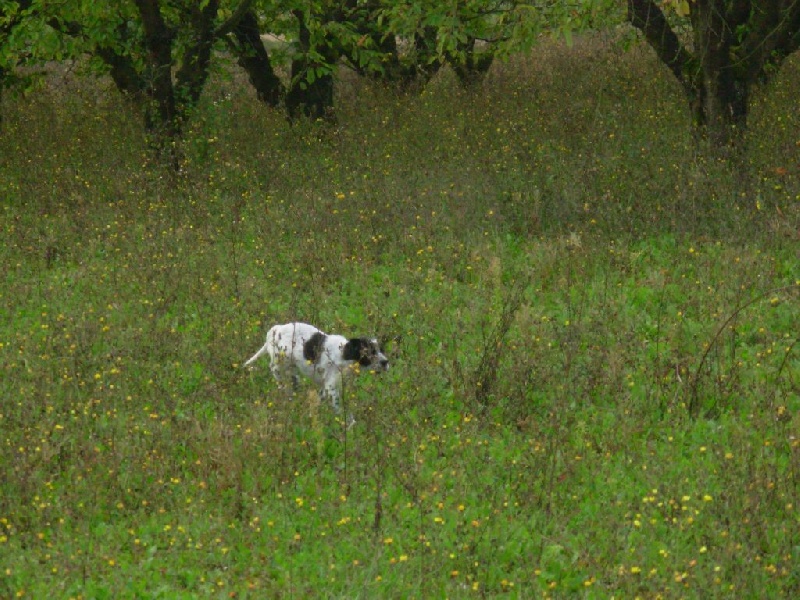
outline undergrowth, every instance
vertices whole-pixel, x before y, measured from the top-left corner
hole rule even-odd
[[[623,52],[598,37],[578,40],[573,48],[547,43],[532,56],[496,65],[478,90],[464,91],[444,72],[418,96],[403,96],[372,82],[341,80],[337,124],[288,123],[256,102],[235,74],[215,82],[183,145],[184,169],[177,177],[154,166],[130,108],[96,82],[66,79],[24,100],[4,99],[0,168],[2,223],[0,310],[0,597],[449,597],[509,595],[523,597],[793,597],[800,592],[798,498],[800,487],[800,349],[797,342],[800,290],[797,71],[793,63],[754,103],[747,162],[734,166],[694,151],[681,92],[643,47]],[[391,371],[380,376],[364,374],[344,391],[356,424],[348,430],[308,387],[289,398],[273,385],[265,362],[251,372],[241,369],[272,323],[306,320],[330,332],[390,337]]]

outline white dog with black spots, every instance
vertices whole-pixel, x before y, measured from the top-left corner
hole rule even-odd
[[[328,399],[337,413],[341,412],[340,402],[344,377],[362,368],[374,371],[389,371],[389,361],[376,338],[349,338],[339,335],[330,335],[309,324],[298,322],[272,326],[267,334],[265,343],[260,350],[243,364],[246,368],[265,353],[269,355],[271,372],[280,387],[284,387],[290,378],[295,389],[298,384],[298,373],[310,378],[319,388],[322,396]]]

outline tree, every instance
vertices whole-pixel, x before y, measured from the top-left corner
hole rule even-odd
[[[220,27],[216,33],[226,41],[229,48],[236,57],[238,63],[247,73],[259,99],[266,104],[273,107],[279,106],[284,96],[284,88],[273,68],[270,58],[262,40],[258,22],[258,18],[252,7],[245,3],[240,4],[241,14],[239,18],[235,15],[227,21],[227,25],[232,27],[232,37],[225,26]]]
[[[8,5],[4,4],[0,9],[0,49],[7,48],[7,40],[21,21],[21,13],[28,8],[19,4]],[[6,52],[0,52],[0,100],[2,100],[2,94],[3,90],[8,84],[8,80],[12,65],[8,61],[8,56]],[[2,123],[2,114],[0,114],[0,123]]]
[[[663,3],[675,21],[691,29],[691,46],[683,42],[676,27],[655,0],[628,0],[628,19],[633,26],[640,30],[648,43],[681,84],[690,107],[694,128],[698,138],[707,140],[716,148],[739,145],[746,126],[750,95],[754,85],[766,82],[777,71],[784,59],[800,47],[800,1],[793,0],[669,0]]]
[[[158,147],[172,152],[200,98],[215,61],[223,55],[213,50],[226,48],[248,75],[261,101],[271,106],[285,105],[289,116],[327,117],[332,113],[334,77],[342,64],[362,75],[407,84],[426,80],[448,63],[465,86],[480,80],[494,59],[531,46],[544,28],[568,31],[576,24],[582,29],[581,14],[595,10],[593,0],[544,0],[535,5],[519,0],[462,0],[448,4],[427,0],[77,0],[0,0],[0,90],[21,64],[29,67],[55,60],[77,59],[110,76],[120,91],[143,111],[145,128]],[[290,78],[286,86],[276,74],[262,34],[271,34],[280,46],[278,53],[290,63]],[[602,0],[604,6],[614,0]]]
[[[322,119],[330,116],[333,106],[334,79],[333,70],[342,53],[341,46],[328,31],[329,24],[346,22],[345,18],[337,14],[336,7],[323,4],[321,6],[304,10],[297,8],[291,11],[297,22],[297,34],[295,52],[291,65],[291,81],[286,97],[286,106],[289,117],[293,119],[301,114],[314,119]]]
[[[210,73],[214,47],[225,41],[247,71],[262,100],[273,105],[279,104],[281,93],[280,82],[273,72],[266,49],[260,39],[252,0],[239,0],[237,4],[223,7],[222,0],[195,1],[191,0],[132,0],[128,2],[93,2],[89,0],[72,0],[60,6],[57,13],[46,14],[47,3],[41,4],[41,11],[50,27],[67,38],[79,41],[73,52],[86,54],[96,62],[99,70],[107,71],[119,90],[143,109],[145,125],[157,147],[168,152],[170,159],[177,168],[175,143],[199,101]]]
[[[27,85],[30,77],[23,75],[19,76],[19,67],[28,63],[38,54],[44,53],[49,55],[49,50],[54,47],[54,38],[45,40],[41,25],[31,15],[36,11],[32,8],[33,0],[19,0],[15,2],[0,0],[0,100],[4,90],[14,85]],[[3,117],[0,113],[0,123]]]
[[[444,3],[427,0],[406,0],[398,2],[385,2],[379,12],[381,19],[386,21],[388,30],[401,39],[408,41],[409,51],[396,60],[406,66],[401,71],[405,84],[415,77],[429,78],[446,64],[452,68],[461,83],[466,86],[476,83],[489,68],[496,56],[505,56],[530,47],[538,34],[549,24],[548,6],[559,2],[543,2],[534,10],[529,3],[513,0],[467,0],[462,2]]]
[[[280,35],[290,43],[292,60],[291,79],[286,97],[286,105],[291,117],[302,114],[315,118],[331,115],[334,77],[338,64],[343,64],[361,75],[399,84],[404,88],[418,82],[426,83],[443,65],[449,65],[463,85],[468,86],[480,81],[496,57],[503,57],[530,48],[535,42],[539,33],[548,29],[569,35],[572,29],[588,28],[596,17],[614,12],[614,0],[595,2],[588,0],[544,0],[535,5],[521,0],[465,0],[444,3],[432,0],[313,0],[300,3],[295,0],[284,0],[294,20],[293,26],[281,28]],[[274,19],[268,26],[280,22]]]

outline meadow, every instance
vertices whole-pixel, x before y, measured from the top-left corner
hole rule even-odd
[[[105,82],[63,72],[26,98],[3,97],[0,137],[0,315],[0,598],[450,598],[503,596],[525,598],[787,598],[800,596],[800,166],[799,64],[794,59],[754,101],[744,161],[718,160],[695,148],[680,88],[645,47],[622,48],[600,34],[578,39],[572,47],[546,41],[528,56],[496,64],[476,90],[464,90],[444,71],[419,94],[405,94],[343,74],[337,89],[337,123],[287,123],[282,115],[259,105],[238,72],[217,77],[181,146],[185,167],[177,177],[152,160],[137,113]],[[356,422],[350,430],[307,386],[291,399],[272,382],[265,358],[251,371],[241,369],[272,323],[306,320],[330,332],[398,337],[387,348],[393,368],[379,377],[364,373],[344,392]]]

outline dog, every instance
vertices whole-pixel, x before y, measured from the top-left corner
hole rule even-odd
[[[376,338],[349,338],[339,335],[330,335],[309,324],[298,322],[272,326],[267,334],[265,345],[242,365],[248,367],[263,354],[268,354],[271,362],[270,369],[279,386],[284,387],[289,376],[296,390],[299,373],[309,378],[320,388],[321,395],[329,400],[336,414],[342,413],[339,403],[342,393],[343,377],[364,368],[373,371],[389,371],[389,361]]]

